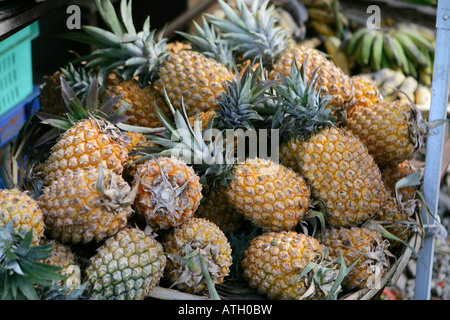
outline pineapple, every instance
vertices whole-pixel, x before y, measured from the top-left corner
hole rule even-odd
[[[214,108],[218,95],[223,89],[222,81],[233,79],[233,74],[221,63],[196,51],[188,50],[171,50],[167,45],[167,40],[150,28],[149,18],[145,21],[142,31],[137,32],[133,24],[131,13],[131,1],[122,0],[120,6],[121,22],[115,12],[110,0],[95,0],[101,16],[112,31],[107,31],[91,26],[85,26],[84,29],[91,38],[100,44],[100,48],[84,58],[88,61],[87,66],[100,66],[99,79],[105,79],[112,71],[116,71],[124,81],[136,78],[141,87],[150,86],[154,92],[162,92],[166,90],[174,105],[179,108],[182,98],[186,106],[189,115]],[[145,104],[144,116],[154,116],[154,102],[162,111],[165,105],[162,101],[155,99],[153,103]],[[125,94],[134,102],[138,94],[133,94]],[[131,107],[128,113],[137,112],[141,107]],[[140,121],[141,116],[130,116],[130,120],[135,118]],[[124,94],[128,89],[123,86]],[[157,117],[152,118],[157,121]]]
[[[0,227],[4,227],[11,220],[14,232],[18,233],[27,232],[31,230],[33,231],[33,245],[38,245],[41,239],[44,235],[45,224],[44,223],[44,216],[42,211],[37,202],[28,192],[15,189],[0,189]]]
[[[172,286],[176,286],[180,290],[190,293],[201,294],[206,294],[208,289],[207,280],[203,272],[200,257],[202,258],[214,285],[222,283],[224,279],[229,273],[229,269],[232,263],[231,252],[231,248],[226,237],[221,229],[211,222],[205,219],[193,217],[178,227],[172,229],[162,242],[165,251],[168,255],[168,260],[165,270],[165,274]]]
[[[95,168],[85,169],[80,168],[76,170],[67,172],[44,188],[37,200],[43,212],[46,228],[51,237],[64,243],[68,242],[75,243],[87,243],[94,240],[100,241],[112,236],[126,226],[127,219],[133,211],[132,206],[134,196],[129,185],[121,176],[108,169]]]
[[[299,65],[308,57],[307,74],[309,79],[314,71],[320,67],[319,76],[320,89],[321,96],[332,95],[328,108],[335,108],[334,112],[344,119],[346,110],[352,104],[353,96],[353,87],[349,76],[317,50],[298,45],[292,47],[289,43],[288,30],[276,25],[276,21],[274,13],[275,6],[268,6],[269,1],[254,1],[252,7],[248,8],[242,0],[236,0],[236,9],[232,9],[225,1],[219,0],[220,5],[225,14],[224,18],[212,15],[207,15],[212,23],[222,32],[222,36],[229,46],[238,56],[242,55],[242,60],[249,59],[256,61],[261,60],[264,66],[269,72],[269,79],[280,79],[281,74],[288,76],[294,61]]]
[[[123,101],[127,102],[131,107],[123,114],[128,117],[123,123],[130,125],[152,128],[160,127],[162,125],[157,116],[154,110],[154,106],[155,102],[161,109],[168,111],[164,99],[158,91],[153,87],[148,85],[143,87],[142,88],[137,79],[126,79],[113,73],[110,73],[105,81],[103,95],[108,96],[112,95],[116,96],[120,96]]]
[[[70,62],[66,67],[62,68],[51,75],[44,76],[44,82],[41,86],[40,101],[40,110],[43,112],[55,115],[63,115],[65,112],[64,104],[61,95],[61,87],[60,78],[63,77],[72,88],[77,96],[80,97],[86,94],[90,83],[95,77],[94,73],[91,70],[80,67],[76,69]]]
[[[242,264],[244,278],[252,288],[256,288],[258,293],[266,295],[269,299],[290,300],[315,299],[325,299],[330,292],[326,285],[335,284],[337,274],[336,265],[329,264],[325,258],[325,248],[313,237],[292,231],[282,231],[280,232],[268,232],[253,238],[249,246],[244,252]]]
[[[304,177],[311,188],[313,197],[322,203],[326,220],[329,225],[336,227],[357,225],[375,216],[383,207],[386,201],[387,191],[382,179],[380,170],[365,146],[359,139],[350,132],[336,126],[327,106],[328,100],[321,97],[317,92],[317,78],[313,75],[312,79],[307,83],[304,67],[305,63],[299,69],[293,65],[289,77],[284,77],[280,85],[275,87],[276,92],[281,104],[281,112],[276,116],[275,128],[279,128],[281,137],[280,156],[281,163],[293,169]]]
[[[45,239],[39,244],[44,245],[50,244],[53,249],[52,253],[45,259],[42,262],[46,264],[62,268],[59,272],[62,276],[68,278],[65,280],[60,282],[60,286],[64,283],[68,291],[70,291],[80,286],[81,284],[81,272],[80,267],[73,252],[70,247],[59,242],[51,240]]]
[[[241,164],[237,164],[232,174],[234,178],[230,182],[227,191],[227,195],[230,202],[246,219],[265,230],[274,231],[288,230],[293,230],[303,218],[311,205],[311,193],[309,188],[304,179],[292,170],[269,160],[254,158],[253,159],[247,158],[245,162]]]
[[[67,172],[82,168],[97,168],[100,164],[118,174],[122,174],[124,166],[128,157],[128,150],[126,146],[129,139],[115,124],[125,119],[115,112],[108,115],[113,105],[118,101],[117,97],[108,99],[104,104],[99,105],[97,80],[92,81],[87,94],[84,98],[82,103],[63,78],[61,78],[62,94],[69,111],[64,118],[57,117],[39,112],[35,114],[45,123],[55,127],[55,132],[59,133],[59,129],[65,130],[57,139],[56,143],[52,147],[49,156],[41,166],[40,171],[44,185],[48,185],[54,180],[62,176]]]
[[[205,183],[202,190],[203,197],[198,208],[194,213],[194,217],[206,219],[214,223],[225,233],[235,232],[240,229],[244,219],[242,214],[240,214],[230,202],[227,196],[225,188],[221,186],[212,187]]]
[[[324,237],[320,237],[320,242],[330,250],[330,257],[335,258],[342,254],[346,265],[350,265],[358,261],[354,267],[343,280],[342,285],[349,290],[357,288],[369,288],[375,285],[387,271],[390,265],[389,258],[392,254],[386,249],[390,246],[388,241],[383,240],[380,233],[363,227],[354,227],[346,228],[343,227],[339,228],[333,228],[327,229]]]
[[[383,102],[383,98],[378,89],[377,85],[373,80],[368,77],[363,76],[359,75],[355,75],[350,78],[353,82],[354,92],[354,97],[355,105],[365,107],[370,105],[377,104]]]
[[[381,171],[383,179],[386,185],[392,196],[396,196],[395,186],[398,181],[407,176],[415,172],[408,160],[404,161],[382,169]],[[412,186],[404,187],[397,190],[401,200],[405,201],[413,199],[416,188]]]
[[[178,226],[185,222],[192,217],[202,198],[200,179],[193,169],[182,160],[174,157],[160,157],[145,162],[138,168],[133,181],[133,187],[137,188],[134,204],[137,212],[143,216],[150,227],[160,229],[166,229]]]
[[[427,127],[419,110],[412,104],[396,100],[388,103],[382,103],[366,106],[356,106],[349,112],[345,127],[361,140],[366,146],[377,164],[381,167],[391,166],[397,163],[412,159],[416,153],[422,150],[424,143],[424,138],[427,131]]]
[[[145,234],[142,230],[135,228],[127,228],[122,230],[113,237],[106,240],[104,244],[97,249],[97,253],[90,259],[89,265],[86,269],[86,280],[88,284],[87,288],[88,294],[91,299],[119,300],[143,300],[149,293],[159,282],[163,275],[163,271],[166,264],[166,258],[161,244],[151,237]]]

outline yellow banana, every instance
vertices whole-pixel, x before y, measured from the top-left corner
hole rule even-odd
[[[389,77],[381,83],[380,87],[380,91],[384,98],[385,97],[389,97],[393,95],[395,95],[396,91],[395,90],[402,84],[406,77],[403,73],[399,72],[394,72],[394,74]]]
[[[433,71],[431,67],[431,66],[429,67],[421,67],[419,70],[419,79],[421,83],[428,86],[429,85],[431,85],[432,81],[432,75]]]
[[[407,102],[408,100],[408,96],[414,103],[415,99],[415,91],[417,90],[418,86],[418,82],[415,78],[411,76],[407,76],[403,82],[399,87],[398,89],[399,91],[398,96],[400,101],[404,101]]]
[[[428,87],[421,84],[419,84],[415,92],[415,103],[418,105],[429,105],[431,101],[431,92],[429,88]]]
[[[336,33],[336,31],[328,25],[322,22],[315,20],[309,20],[309,22],[308,22],[313,29],[318,33],[324,36],[334,36]]]
[[[309,18],[312,19],[331,25],[335,25],[335,18],[332,12],[327,10],[324,10],[316,8],[309,8],[308,11]]]
[[[396,72],[389,68],[384,68],[377,72],[371,73],[371,78],[375,83],[379,88],[383,82],[387,79],[393,75]]]
[[[383,53],[383,35],[380,31],[375,31],[375,37],[372,44],[370,62],[371,70],[376,71],[380,70]]]

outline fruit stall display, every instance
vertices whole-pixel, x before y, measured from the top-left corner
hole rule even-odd
[[[217,1],[192,17],[172,36],[151,26],[151,12],[142,26],[134,23],[132,0],[98,0],[94,1],[103,25],[84,25],[81,31],[68,32],[65,39],[94,45],[88,54],[79,56],[43,78],[39,96],[39,110],[34,110],[14,139],[4,146],[1,177],[4,188],[0,190],[0,299],[103,299],[114,300],[173,299],[342,299],[355,300],[378,299],[387,286],[394,285],[422,245],[424,233],[421,211],[428,211],[421,191],[425,140],[443,121],[427,122],[435,45],[435,30],[416,24],[391,22],[376,31],[351,22],[338,1]],[[278,138],[279,161],[241,149],[239,142],[245,130],[260,133],[259,144]],[[209,128],[223,134],[223,140],[205,133]],[[238,157],[242,161],[223,161]],[[197,1],[189,4],[198,10]],[[274,136],[261,137],[268,131]]]

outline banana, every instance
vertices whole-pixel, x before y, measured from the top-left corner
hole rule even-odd
[[[415,92],[415,103],[418,105],[429,105],[431,101],[431,92],[429,88],[428,87],[421,84],[419,84]]]
[[[333,36],[337,33],[336,32],[333,28],[332,29],[329,25],[317,20],[311,19],[308,22],[313,29],[318,33],[321,35],[326,36]]]
[[[376,85],[380,87],[383,82],[387,79],[393,75],[396,72],[389,68],[384,68],[377,72],[371,73],[370,75],[371,79],[375,82]]]
[[[397,31],[394,36],[400,43],[403,47],[406,54],[409,58],[421,65],[426,66],[430,65],[431,62],[427,59],[425,54],[419,49],[409,37],[402,32],[401,31]]]
[[[304,7],[311,8],[322,8],[327,9],[327,8],[331,9],[332,3],[333,0],[301,0],[302,4],[306,6]]]
[[[411,76],[407,76],[403,82],[398,88],[399,92],[398,93],[399,100],[403,102],[408,102],[408,96],[414,103],[415,101],[415,91],[417,90],[418,86],[418,82],[415,78]]]
[[[423,84],[428,86],[431,85],[432,81],[432,75],[433,71],[431,66],[427,67],[421,67],[419,70],[419,74],[418,74],[420,82]]]
[[[380,31],[375,31],[375,38],[374,38],[371,50],[370,66],[373,71],[377,71],[380,70],[383,53],[383,35]]]
[[[347,53],[351,55],[353,55],[359,46],[360,43],[364,36],[368,31],[369,30],[365,28],[361,28],[357,30],[350,39],[347,45]]]
[[[312,19],[328,24],[333,25],[335,24],[335,18],[331,11],[319,9],[317,8],[309,8],[308,11],[309,18]]]
[[[358,49],[359,51],[357,54],[357,62],[361,65],[366,65],[369,63],[371,55],[371,51],[373,43],[375,38],[376,32],[372,30],[370,30],[370,31],[366,33],[361,43],[361,45]]]
[[[393,74],[383,81],[380,85],[380,93],[386,98],[390,97],[389,98],[393,95],[396,95],[396,89],[402,84],[406,77],[403,73],[399,72],[394,72]]]
[[[418,76],[418,71],[413,61],[412,60],[408,60],[408,71],[407,73],[412,76],[417,78]]]
[[[427,40],[432,44],[433,48],[435,48],[436,36],[435,32],[433,30],[418,24],[412,23],[401,23],[397,26],[402,29],[413,30],[419,33],[420,33],[421,36]]]
[[[348,64],[348,60],[346,54],[342,51],[341,47],[342,43],[340,39],[335,36],[331,36],[324,39],[324,45],[327,52],[330,56],[331,60],[338,66],[346,73],[348,74],[350,73],[350,69]]]
[[[400,67],[403,71],[408,72],[409,72],[409,67],[408,58],[401,44],[395,37],[389,36],[391,40],[394,49],[393,53],[396,58],[398,62],[398,67]]]
[[[416,30],[404,27],[405,26],[400,26],[398,30],[407,36],[414,42],[417,47],[421,48],[425,51],[432,52],[434,53],[435,49],[435,41],[431,41],[420,32]]]

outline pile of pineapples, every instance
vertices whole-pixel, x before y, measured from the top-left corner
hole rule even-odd
[[[10,188],[0,191],[0,252],[0,256],[3,297],[15,298],[46,297],[66,298],[77,289],[83,299],[143,299],[149,297],[157,286],[192,294],[219,298],[216,288],[228,282],[243,281],[257,293],[272,299],[335,299],[355,290],[374,287],[395,263],[410,237],[420,229],[415,214],[418,182],[407,179],[417,174],[409,162],[421,148],[429,128],[413,104],[402,101],[384,102],[374,83],[368,79],[345,74],[319,51],[293,44],[287,31],[277,24],[269,1],[257,1],[249,8],[240,0],[233,7],[219,0],[224,16],[205,15],[195,34],[180,33],[187,41],[170,43],[152,28],[148,18],[140,31],[133,23],[131,1],[122,0],[117,13],[109,0],[95,0],[108,29],[84,25],[82,39],[96,42],[97,48],[49,77],[42,89],[41,109],[23,129],[6,161],[2,177]],[[272,158],[241,153],[239,141],[246,129],[278,135],[279,163]],[[232,139],[219,139],[217,133],[224,134],[232,129]],[[23,274],[33,274],[22,282]]]

